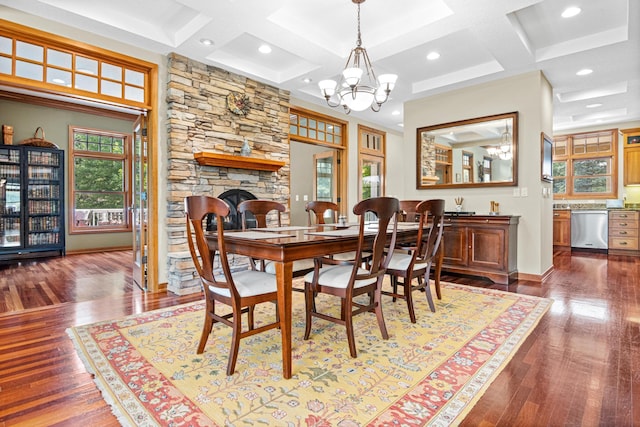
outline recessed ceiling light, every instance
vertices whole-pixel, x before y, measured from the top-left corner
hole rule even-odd
[[[200,43],[204,45],[209,46],[213,45],[214,43],[211,39],[203,38],[204,39],[200,39]]]
[[[590,74],[594,71],[592,69],[584,68],[586,69],[582,69],[577,72],[576,75],[581,76],[585,76]]]
[[[586,105],[586,108],[595,108],[599,107],[603,105],[602,103],[592,103],[594,104],[590,104]]]
[[[404,124],[402,123],[398,123],[399,128],[400,127],[404,127]]]
[[[437,52],[433,51],[434,52],[430,52],[427,56],[427,59],[430,60],[435,60],[439,58],[440,56],[441,55]]]
[[[268,54],[272,52],[272,51],[271,47],[265,44],[263,44],[258,48],[259,52],[263,53],[264,54]]]
[[[562,12],[561,16],[564,18],[568,18],[573,17],[581,13],[581,9],[578,7],[572,6],[567,8]]]
[[[400,111],[398,110],[393,110],[391,114],[395,116],[400,115]]]
[[[303,81],[303,82],[308,84],[312,82],[312,79],[307,77],[308,78],[304,78]]]

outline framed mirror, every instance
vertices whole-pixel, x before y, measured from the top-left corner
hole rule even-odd
[[[440,188],[486,187],[497,186],[513,186],[517,184],[518,112],[507,113],[418,128],[417,133],[417,189]]]

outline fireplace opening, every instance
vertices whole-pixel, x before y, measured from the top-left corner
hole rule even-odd
[[[223,226],[224,230],[237,230],[242,228],[241,216],[237,210],[237,206],[243,201],[248,200],[254,200],[258,198],[248,191],[240,189],[232,189],[222,193],[218,197],[227,203],[230,208],[230,213],[225,219]],[[216,219],[214,215],[207,215],[206,228],[209,231],[213,231],[217,230]],[[256,224],[255,219],[251,213],[248,213],[247,218],[247,228],[255,228]]]

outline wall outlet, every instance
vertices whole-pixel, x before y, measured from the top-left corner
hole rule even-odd
[[[528,189],[527,187],[523,187],[520,191],[521,197],[528,197]]]
[[[516,188],[513,189],[513,197],[520,197],[520,189],[516,187]]]
[[[304,201],[308,201],[308,195],[304,195],[303,198]]]

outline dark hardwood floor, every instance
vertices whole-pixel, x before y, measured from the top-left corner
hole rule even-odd
[[[482,280],[465,277],[443,276],[443,280],[553,298],[554,304],[505,369],[488,389],[462,424],[466,426],[632,426],[640,423],[640,258],[602,255],[594,253],[559,252],[554,255],[555,270],[543,284],[520,280],[507,287]],[[0,267],[0,426],[26,425],[31,426],[67,425],[104,426],[119,425],[77,355],[65,331],[66,327],[105,320],[199,299],[200,295],[180,297],[167,293],[146,294],[131,284],[130,251],[98,254],[78,255]]]

